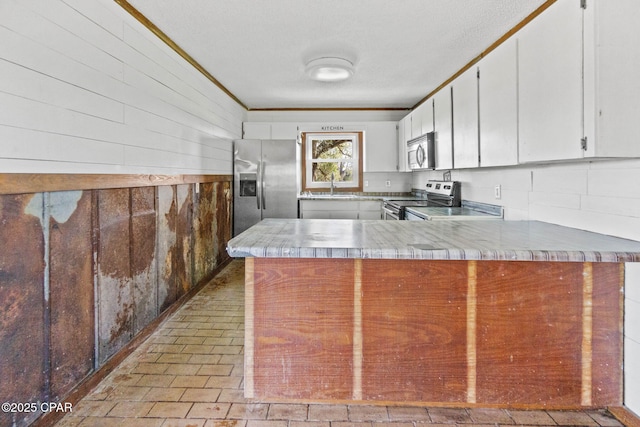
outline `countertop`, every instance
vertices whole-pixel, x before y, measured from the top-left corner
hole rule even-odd
[[[393,221],[369,220],[280,219],[266,219],[230,240],[227,246],[228,254],[233,257],[331,258],[424,259],[455,260],[497,260],[603,262],[640,262],[640,242],[537,221]]]
[[[326,193],[314,193],[310,194],[302,194],[298,195],[298,200],[311,200],[334,201],[347,201],[351,200],[356,201],[366,201],[403,200],[427,200],[423,197],[402,194],[398,195],[388,194],[371,194],[363,193],[359,194],[341,193],[336,193],[333,195]]]

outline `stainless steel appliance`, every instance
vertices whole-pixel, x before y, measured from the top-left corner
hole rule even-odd
[[[235,140],[234,145],[234,236],[239,234],[248,228],[265,218],[298,218],[298,205],[297,196],[299,192],[298,166],[299,150],[295,140]]]
[[[394,200],[387,200],[383,201],[383,219],[388,220],[402,220],[406,219],[406,213],[408,208],[421,207],[458,207],[461,203],[460,181],[440,181],[430,180],[427,184],[426,198],[406,198]]]
[[[430,207],[457,207],[461,206],[461,183],[458,181],[447,181],[429,180],[426,185],[426,196]]]
[[[408,165],[411,170],[428,169],[435,169],[435,132],[430,132],[408,141],[407,142],[407,147]]]
[[[412,200],[383,200],[383,220],[401,220],[405,219],[405,211],[407,207],[412,207],[427,206],[429,202],[425,199],[416,199]]]
[[[411,207],[406,210],[406,220],[427,220],[431,221],[436,220],[494,220],[503,218],[503,209],[501,206],[486,204],[478,202],[466,201],[463,200],[460,207]]]

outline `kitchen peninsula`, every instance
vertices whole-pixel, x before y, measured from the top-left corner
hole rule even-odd
[[[531,221],[488,221],[438,222],[266,219],[230,241],[227,250],[232,257],[245,257],[245,396],[262,400],[287,400],[501,406],[535,408],[568,408],[617,406],[622,404],[622,329],[624,262],[640,262],[640,243],[546,223]]]

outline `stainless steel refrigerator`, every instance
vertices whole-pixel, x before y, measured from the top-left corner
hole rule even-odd
[[[266,218],[298,218],[299,171],[298,173],[299,147],[295,140],[235,140],[234,145],[234,237],[253,225]]]

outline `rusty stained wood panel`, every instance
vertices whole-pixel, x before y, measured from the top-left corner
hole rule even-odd
[[[98,240],[97,272],[98,290],[98,323],[99,363],[103,363],[125,345],[133,337],[133,326],[134,306],[133,287],[130,264],[130,193],[128,189],[97,190],[98,226],[99,235]]]
[[[216,215],[215,230],[215,242],[217,265],[227,260],[229,256],[226,250],[227,242],[232,238],[232,220],[231,181],[215,182],[214,187],[216,201],[215,208]]]
[[[216,253],[217,249],[216,244],[217,219],[216,204],[217,199],[216,189],[216,185],[212,183],[205,183],[199,185],[199,190],[195,196],[193,220],[193,262],[194,266],[193,275],[194,283],[199,283],[217,264]]]
[[[477,263],[477,402],[484,404],[552,406],[580,407],[581,402],[581,366],[583,271],[583,263],[494,261]]]
[[[193,285],[193,274],[192,226],[193,208],[193,185],[178,185],[176,188],[176,198],[178,206],[176,221],[176,244],[173,250],[174,271],[176,280],[177,296],[179,298],[191,289]]]
[[[362,285],[363,363],[362,386],[364,400],[440,402],[465,402],[467,389],[466,329],[467,325],[467,262],[461,261],[363,260]]]
[[[156,254],[158,262],[158,282],[157,286],[158,300],[158,312],[162,312],[172,304],[177,298],[174,258],[175,254],[174,248],[176,244],[176,225],[177,211],[175,195],[175,187],[171,186],[161,186],[157,188],[157,245]]]
[[[228,259],[228,254],[226,250],[226,244],[231,237],[231,225],[230,186],[229,182],[216,182],[200,184],[199,194],[194,195],[193,232],[193,279],[194,285],[207,278],[211,271]]]
[[[256,258],[254,282],[254,367],[253,375],[255,397],[321,399],[350,399],[352,395],[353,371],[353,281],[354,275],[353,260],[305,259],[282,259]]]
[[[5,402],[34,402],[45,399],[45,353],[44,330],[43,325],[45,301],[43,292],[45,263],[44,259],[45,249],[43,226],[43,194],[27,195],[0,195],[0,310],[0,401]],[[28,424],[29,414],[0,412],[0,425]]]
[[[51,332],[51,398],[58,399],[70,392],[76,384],[90,373],[94,365],[94,291],[92,247],[92,196],[90,191],[71,191],[67,192],[46,193],[49,200],[49,230],[50,264],[49,274],[50,280]]]
[[[593,263],[593,307],[592,368],[593,375],[592,382],[592,391],[593,405],[601,407],[610,406],[623,406],[623,386],[622,381],[623,359],[623,316],[624,304],[622,291],[624,284],[624,264],[612,263]]]
[[[158,316],[157,287],[157,266],[155,254],[156,250],[156,195],[154,187],[140,187],[131,189],[131,269],[134,298],[134,322],[133,333],[137,333]]]

